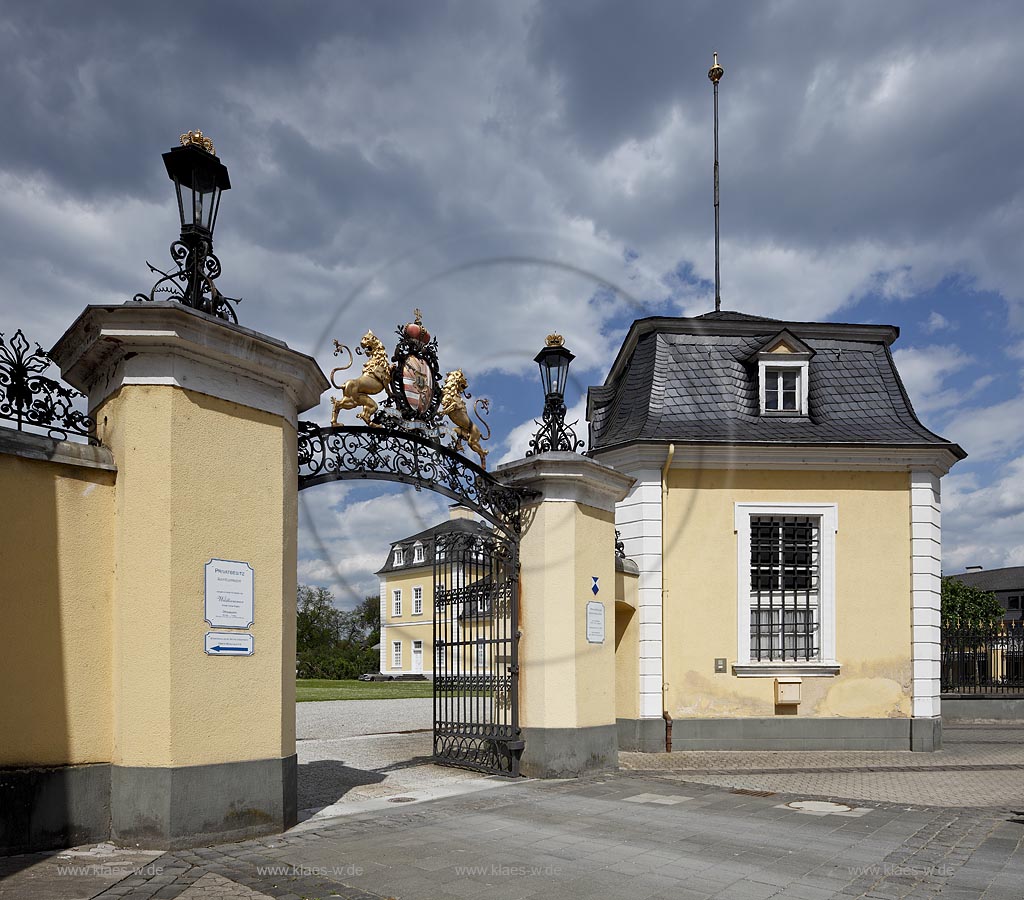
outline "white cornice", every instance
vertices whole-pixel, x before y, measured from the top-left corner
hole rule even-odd
[[[50,352],[67,382],[87,394],[91,411],[124,384],[158,384],[175,386],[279,415],[295,423],[298,413],[316,406],[329,384],[315,360],[270,337],[171,302],[140,303],[130,302],[119,306],[88,306]]]
[[[672,469],[729,469],[871,471],[927,471],[940,476],[945,475],[957,460],[957,456],[948,448],[940,445],[923,445],[918,447],[873,445],[713,444],[686,444],[677,442]],[[667,443],[645,443],[594,451],[593,456],[605,464],[627,472],[661,466],[665,459]]]
[[[635,482],[634,478],[593,459],[569,452],[550,452],[498,466],[494,476],[506,484],[530,489],[540,493],[539,502],[553,501],[574,502],[611,512],[617,502],[621,501]]]

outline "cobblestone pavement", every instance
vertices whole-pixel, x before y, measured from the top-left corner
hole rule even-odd
[[[947,729],[947,749],[938,754],[685,754],[641,758],[665,763],[660,771],[629,771],[574,780],[506,782],[499,788],[416,804],[380,804],[386,808],[312,823],[283,835],[204,849],[138,857],[139,873],[122,877],[106,889],[55,868],[53,853],[12,859],[13,878],[0,884],[3,900],[76,900],[87,897],[134,900],[245,900],[319,898],[427,900],[543,898],[601,898],[639,900],[691,900],[714,897],[729,900],[926,897],[1019,900],[1024,896],[1024,803],[1017,802],[1024,776],[1015,748],[1024,728]],[[860,774],[869,793],[879,788],[869,780],[874,775],[896,778],[898,791],[912,791],[922,778],[946,780],[942,805],[916,800],[885,801],[858,794],[844,804],[835,779]],[[716,785],[706,780],[743,769],[741,756],[756,779],[775,779],[771,787]],[[990,794],[993,782],[1003,784],[1002,795],[985,807],[973,795],[976,777]],[[807,787],[811,778],[833,779],[824,794]],[[777,782],[796,778],[798,787],[788,791]],[[951,799],[966,797],[973,805],[951,806]]]
[[[933,753],[857,751],[691,751],[668,754],[620,753],[620,766],[631,771],[653,773],[686,781],[729,787],[806,793],[821,796],[951,807],[988,807],[1009,804],[1024,809],[1024,725],[988,725],[980,726],[945,726],[943,750]]]
[[[873,803],[858,806],[805,803],[807,795],[759,796],[704,784],[680,784],[668,778],[623,773],[562,782],[518,782],[500,790],[461,796],[388,813],[352,815],[313,830],[202,850],[167,853],[152,863],[160,872],[128,878],[97,896],[106,900],[131,900],[219,898],[226,900],[325,898],[427,900],[543,898],[621,898],[625,900],[690,900],[713,897],[729,900],[932,897],[1019,900],[1024,892],[1024,818],[1004,809],[956,809]]]

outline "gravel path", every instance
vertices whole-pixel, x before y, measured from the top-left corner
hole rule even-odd
[[[364,735],[427,729],[432,727],[432,698],[412,698],[408,699],[366,700],[304,702],[296,705],[297,740],[301,741],[312,739],[321,740],[354,737]]]

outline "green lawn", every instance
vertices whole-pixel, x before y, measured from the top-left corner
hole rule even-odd
[[[333,680],[297,679],[297,694],[296,698],[298,702],[334,700],[428,698],[432,697],[432,684],[426,681],[386,682],[362,682],[355,680]]]

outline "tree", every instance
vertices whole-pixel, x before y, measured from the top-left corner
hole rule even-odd
[[[1004,611],[993,593],[967,585],[952,576],[942,578],[941,609],[942,627],[963,626],[992,626],[1002,620]]]
[[[342,611],[334,605],[334,595],[323,587],[300,585],[297,592],[297,674],[298,678],[343,679],[357,678],[361,673],[378,670],[379,654],[371,648],[379,639],[380,630],[379,597],[367,597],[352,611]]]
[[[301,652],[335,647],[340,642],[343,626],[343,612],[335,607],[333,594],[324,588],[299,584],[297,592],[297,650]]]

